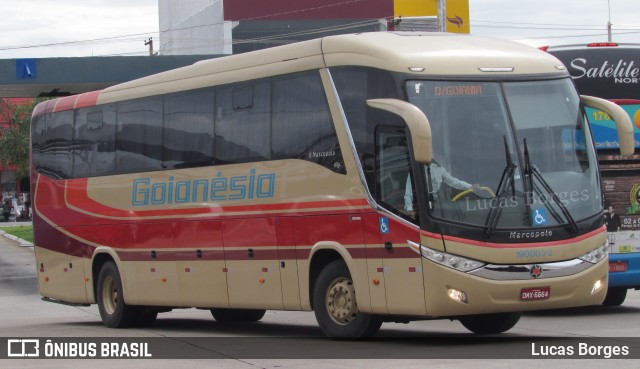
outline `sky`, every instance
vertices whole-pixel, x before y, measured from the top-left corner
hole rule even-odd
[[[103,56],[118,55],[147,55],[150,48],[144,43],[151,37],[155,41],[155,52],[159,43],[159,27],[158,0],[0,0],[0,59]],[[609,19],[609,3],[610,7],[610,19],[613,26],[613,41],[640,43],[640,0],[470,0],[471,33],[520,41],[534,46],[583,43],[607,40],[606,24]]]

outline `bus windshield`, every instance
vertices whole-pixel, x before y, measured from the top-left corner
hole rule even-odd
[[[588,125],[580,107],[579,98],[569,79],[538,81],[510,82],[408,81],[406,86],[410,102],[422,109],[430,121],[433,138],[434,162],[424,166],[427,199],[433,217],[483,227],[488,230],[521,228],[566,226],[577,232],[576,222],[594,215],[602,209],[595,154]]]

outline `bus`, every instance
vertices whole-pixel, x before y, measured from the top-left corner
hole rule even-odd
[[[179,308],[207,309],[219,323],[260,321],[266,310],[313,311],[322,333],[335,338],[357,338],[375,335],[382,323],[452,318],[474,333],[499,333],[512,329],[524,311],[601,304],[608,284],[608,254],[596,153],[583,105],[597,107],[616,119],[624,156],[633,153],[631,123],[619,106],[595,97],[579,96],[564,65],[548,53],[512,42],[465,35],[381,32],[334,36],[210,60],[95,91],[42,102],[32,115],[31,148],[35,248],[39,291],[45,301],[76,305],[96,304],[106,327],[138,327],[153,324],[159,313]]]
[[[603,304],[609,306],[618,306],[624,302],[628,289],[640,289],[640,164],[638,155],[623,157],[618,154],[619,143],[615,131],[615,123],[608,114],[596,109],[587,108],[600,165],[602,186],[605,200],[605,216],[607,224],[609,242],[611,246],[609,260],[609,288]],[[634,148],[640,148],[640,44],[606,42],[577,45],[555,46],[546,49],[567,66],[579,92],[607,99],[619,105],[625,110],[634,124]]]

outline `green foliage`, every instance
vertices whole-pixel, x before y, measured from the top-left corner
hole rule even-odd
[[[29,242],[33,243],[33,228],[31,224],[27,226],[18,226],[6,227],[0,228],[0,230],[17,237]]]
[[[33,100],[30,104],[14,106],[2,104],[0,108],[13,110],[10,112],[1,112],[0,116],[6,116],[10,118],[6,127],[0,127],[0,164],[6,166],[14,164],[17,165],[17,175],[20,179],[29,175],[29,140],[30,120],[32,112],[36,105],[46,99],[39,98]]]

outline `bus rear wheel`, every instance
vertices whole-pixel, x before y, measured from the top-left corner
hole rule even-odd
[[[260,320],[265,316],[266,310],[254,309],[238,309],[216,308],[210,309],[211,313],[215,320],[221,323],[229,323],[252,322],[256,322]]]
[[[514,327],[521,317],[521,313],[497,313],[493,314],[482,314],[463,317],[459,319],[462,325],[473,333],[480,334],[496,334],[505,332]]]
[[[130,306],[125,303],[121,279],[117,266],[112,262],[107,262],[102,267],[99,273],[97,285],[97,301],[101,318],[105,326],[112,328],[124,328],[131,327],[139,316],[139,312],[137,306]]]
[[[625,301],[627,293],[627,289],[618,287],[610,287],[607,291],[606,296],[602,304],[604,306],[619,306]]]
[[[376,334],[383,322],[378,316],[359,312],[356,301],[356,292],[347,266],[343,260],[336,260],[325,266],[320,273],[316,281],[313,292],[314,313],[321,329],[328,337],[344,339],[354,339],[370,337]]]

